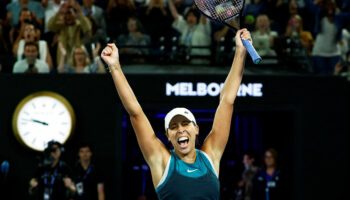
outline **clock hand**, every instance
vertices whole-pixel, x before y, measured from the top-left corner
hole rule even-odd
[[[48,123],[37,120],[33,119],[31,119],[31,121],[42,124],[43,125],[49,126],[48,125]]]

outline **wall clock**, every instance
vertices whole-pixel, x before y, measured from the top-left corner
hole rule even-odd
[[[12,121],[12,125],[15,136],[20,143],[31,149],[38,151],[42,151],[47,147],[47,143],[51,140],[55,140],[63,144],[66,142],[73,132],[75,127],[75,116],[73,108],[66,98],[57,93],[49,91],[42,91],[40,92],[32,93],[20,101],[15,110]]]

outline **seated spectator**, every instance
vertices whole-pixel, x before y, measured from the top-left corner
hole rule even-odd
[[[242,178],[238,183],[238,187],[239,189],[237,193],[236,200],[251,200],[252,191],[253,183],[255,176],[258,172],[259,168],[257,166],[257,156],[256,152],[252,150],[249,150],[244,153],[243,159],[243,163],[245,168],[242,174]]]
[[[55,200],[67,200],[72,198],[76,192],[76,188],[71,178],[72,177],[72,173],[70,168],[65,162],[61,160],[61,155],[63,151],[63,145],[56,141],[50,141],[47,148],[44,151],[44,157],[39,165],[38,169],[34,177],[30,180],[29,187],[29,195],[34,199],[39,199],[48,200],[46,199]]]
[[[73,171],[74,175],[74,180],[76,184],[77,194],[75,200],[105,200],[104,183],[103,178],[100,172],[96,166],[92,159],[93,155],[92,148],[87,144],[82,144],[79,149],[78,154],[78,161]]]
[[[295,16],[291,17],[287,25],[285,36],[290,39],[293,40],[300,40],[300,42],[302,46],[306,50],[308,55],[311,55],[312,48],[314,44],[314,41],[312,35],[309,31],[304,31],[303,28],[303,23],[302,18],[298,15],[293,15]]]
[[[252,33],[252,37],[254,42],[254,46],[260,56],[276,56],[276,52],[273,50],[274,40],[278,35],[277,32],[273,31],[270,30],[270,21],[267,15],[260,15],[257,17],[256,24],[256,30]]]
[[[68,64],[65,64],[65,57],[67,53],[62,44],[63,43],[59,43],[59,48],[61,52],[61,58],[60,62],[58,66],[58,72],[61,73],[105,73],[105,69],[103,64],[99,56],[100,43],[97,43],[96,47],[93,51],[94,61],[91,65],[91,63],[88,53],[83,45],[74,48],[71,52],[70,57],[68,60]]]
[[[83,0],[83,5],[82,10],[85,16],[90,16],[94,21],[96,25],[96,32],[97,34],[106,35],[106,24],[104,12],[101,8],[95,5],[94,4],[95,0]]]
[[[264,167],[262,171],[258,172],[258,173],[255,178],[253,183],[252,200],[267,200],[265,199],[274,200],[279,200],[284,199],[285,195],[288,195],[283,193],[283,189],[284,189],[281,181],[283,181],[281,178],[280,170],[278,169],[277,162],[277,152],[276,150],[271,148],[271,149],[266,150],[264,156]]]
[[[34,20],[35,18],[40,25],[44,24],[43,23],[44,15],[44,10],[42,6],[39,2],[31,0],[20,0],[16,1],[13,1],[7,5],[6,10],[7,8],[7,21],[8,19],[12,27],[15,27],[20,21],[20,14],[22,9],[26,8],[33,13]]]
[[[25,43],[32,42],[37,43],[39,48],[39,59],[46,62],[49,66],[51,70],[53,67],[53,65],[51,57],[47,43],[45,40],[41,40],[38,38],[40,34],[37,33],[41,31],[33,24],[29,23],[27,23],[22,34],[22,31],[16,40],[13,46],[13,53],[17,58],[17,60],[22,60],[23,58],[24,47]]]
[[[125,26],[127,23],[129,17],[134,16],[134,14],[136,10],[133,0],[109,0],[108,5],[106,10],[107,18],[107,35],[113,38],[110,39],[113,40],[117,39],[119,35],[124,34],[126,34]]]
[[[179,14],[174,5],[173,0],[169,0],[168,2],[171,13],[174,19],[174,21],[172,25],[175,29],[181,33],[180,40],[180,45],[185,45],[189,50],[189,55],[194,56],[209,56],[211,53],[209,48],[194,48],[197,47],[210,47],[211,43],[211,28],[210,23],[204,16],[200,16],[197,10],[198,9],[190,8],[185,12],[185,18]],[[192,63],[200,64],[201,63],[206,63],[207,59],[191,59]]]
[[[139,20],[135,17],[130,17],[128,20],[127,24],[128,34],[124,34],[119,36],[117,40],[117,44],[123,46],[148,46],[152,43],[151,42],[150,36],[147,35],[141,32],[142,26]],[[149,49],[141,47],[140,48],[134,47],[127,47],[123,48],[124,47],[120,48],[120,52],[123,53],[129,54],[142,55],[148,54],[149,50]]]
[[[68,1],[62,4],[58,13],[49,20],[48,25],[49,30],[53,32],[58,34],[58,40],[62,43],[64,47],[67,52],[67,56],[71,54],[73,47],[83,45],[86,38],[91,30],[91,24],[88,18],[83,15],[81,8],[79,4],[73,0],[74,1]],[[60,51],[57,47],[57,64],[60,60]]]
[[[38,59],[39,53],[39,48],[37,44],[33,42],[29,42],[24,45],[24,53],[25,59],[19,60],[15,63],[13,69],[13,73],[49,73],[50,71],[48,64],[44,61]]]

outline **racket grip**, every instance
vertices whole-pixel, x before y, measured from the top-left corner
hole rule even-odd
[[[242,38],[242,41],[247,50],[251,57],[254,63],[255,64],[259,64],[262,60],[262,59],[257,52],[250,41],[251,40],[243,40]]]

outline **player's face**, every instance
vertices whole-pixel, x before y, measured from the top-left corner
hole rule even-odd
[[[169,126],[167,133],[167,137],[174,147],[175,151],[180,153],[184,155],[186,155],[195,149],[195,145],[196,137],[198,134],[198,126],[196,126],[184,116],[180,115],[176,116],[170,121]]]
[[[80,149],[78,154],[80,159],[81,160],[86,161],[90,161],[92,156],[92,153],[89,147],[84,147],[80,148]]]

